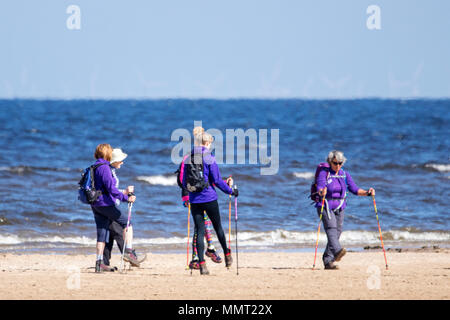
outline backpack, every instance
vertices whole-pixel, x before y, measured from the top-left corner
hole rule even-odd
[[[183,159],[178,168],[174,173],[177,174],[177,182],[178,186],[182,189],[184,189],[183,184],[182,186],[184,171],[185,162],[189,155],[187,155],[183,157]]]
[[[309,199],[310,197],[313,202],[313,203],[317,203],[321,201],[321,199],[317,190],[317,179],[319,174],[321,170],[326,170],[328,173],[329,176],[330,165],[326,162],[323,162],[319,164],[316,169],[315,176],[313,183],[311,185]]]
[[[104,163],[94,165],[89,166],[91,167],[86,168],[79,182],[78,198],[82,203],[87,204],[93,204],[98,198],[102,194],[101,190],[96,190],[95,187],[94,174],[94,170],[100,166],[106,164]]]
[[[204,177],[203,166],[203,154],[201,154],[201,162],[200,159],[200,154],[190,153],[192,154],[188,157],[184,163],[184,173],[186,184],[186,188],[188,192],[194,193],[198,193],[209,187],[209,183],[205,181]]]
[[[309,199],[310,197],[314,204],[315,203],[321,202],[322,199],[321,199],[317,190],[317,179],[319,174],[321,170],[325,170],[328,172],[327,177],[327,181],[330,175],[330,166],[327,162],[323,162],[318,165],[316,169],[314,181],[311,185]],[[345,172],[342,170],[344,174],[345,182],[346,187],[347,185],[347,178]]]

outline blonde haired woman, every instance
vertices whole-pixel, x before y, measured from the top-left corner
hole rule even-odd
[[[217,252],[213,244],[212,233],[212,225],[211,221],[205,211],[204,215],[205,233],[205,237],[207,244],[207,249],[204,254],[209,257],[213,262],[218,263],[222,263],[222,259]],[[189,194],[187,190],[182,187],[182,183],[184,174],[184,168],[185,160],[188,158],[189,154],[184,156],[184,157],[179,167],[178,183],[181,188],[181,196],[184,207],[189,207]],[[192,259],[189,264],[189,269],[200,269],[199,260],[197,248],[197,239],[198,237],[197,230],[195,227],[192,242]],[[204,128],[199,126],[193,129],[193,137],[198,136],[204,134]],[[199,145],[194,139],[194,145],[201,146],[201,140]]]
[[[230,186],[234,183],[231,178],[226,183],[221,177],[215,158],[211,153],[210,150],[213,139],[210,134],[204,132],[195,135],[195,145],[192,154],[196,159],[200,154],[202,159],[203,169],[202,174],[206,187],[199,192],[189,192],[189,201],[191,205],[191,210],[197,232],[197,251],[199,259],[200,271],[201,275],[207,275],[209,272],[206,266],[204,258],[204,242],[203,238],[205,234],[204,211],[207,214],[211,221],[223,250],[225,257],[226,267],[230,267],[232,263],[231,251],[227,246],[224,232],[221,223],[219,207],[217,201],[218,197],[214,187],[218,187],[224,193],[238,196],[237,190],[233,191]],[[194,190],[188,187],[187,174],[183,175],[183,187],[189,190]],[[185,164],[188,166],[192,166],[191,160]]]

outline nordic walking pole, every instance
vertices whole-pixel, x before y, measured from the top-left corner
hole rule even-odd
[[[239,274],[238,268],[239,270],[238,263],[238,227],[237,222],[238,218],[237,213],[237,196],[235,196],[235,221],[236,239],[236,265],[237,269],[236,270],[238,276]],[[237,189],[237,185],[235,185],[234,188],[235,191]]]
[[[388,270],[388,266],[385,249],[384,246],[382,236],[381,229],[378,216],[376,204],[375,197],[372,193],[373,202],[376,216],[380,237],[381,242],[384,255],[385,262],[386,268],[386,270]]]
[[[321,210],[319,222],[317,234],[317,239],[315,249],[315,253],[313,266],[312,270],[314,270],[316,261],[317,252],[319,240],[320,228],[322,218],[323,214],[324,205],[326,193],[325,192],[322,200],[321,209]]]
[[[190,228],[190,202],[188,205],[188,209],[187,226],[187,255],[186,270],[190,269],[189,268],[189,246]]]
[[[231,200],[232,202],[231,197],[232,197],[230,193],[229,198],[229,233],[228,231],[229,235],[229,244],[228,248],[231,249]],[[227,183],[228,185],[228,181],[232,176],[230,175],[227,179]],[[227,269],[229,270],[229,266]]]
[[[130,202],[128,204],[128,215],[127,226],[125,230],[124,244],[123,246],[121,260],[120,268],[120,272],[122,273],[124,269],[124,255],[126,248],[127,238],[128,234],[128,230],[131,218],[131,212],[133,204],[134,203]],[[128,196],[132,196],[135,194],[130,192],[128,195]]]
[[[231,248],[231,195],[229,195],[229,248]]]

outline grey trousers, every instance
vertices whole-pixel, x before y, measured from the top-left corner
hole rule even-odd
[[[322,258],[324,265],[334,261],[335,260],[335,256],[342,248],[339,242],[339,239],[342,232],[343,223],[344,219],[344,211],[341,209],[337,210],[337,212],[330,211],[330,218],[329,218],[325,207],[324,209],[322,219],[324,227],[327,237],[328,241]],[[321,208],[317,208],[318,215],[320,216]]]

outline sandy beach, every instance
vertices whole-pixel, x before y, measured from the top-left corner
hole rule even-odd
[[[186,256],[182,254],[148,254],[148,258],[140,268],[132,268],[123,273],[118,272],[98,274],[94,273],[93,263],[94,255],[10,254],[2,254],[0,261],[0,299],[139,299],[197,300],[208,299],[230,300],[245,299],[271,299],[278,300],[309,299],[450,299],[450,249],[436,249],[434,250],[415,250],[398,252],[393,250],[387,252],[389,270],[385,269],[384,259],[381,251],[348,252],[339,264],[340,270],[324,270],[319,256],[316,269],[312,271],[313,253],[295,253],[239,252],[239,275],[236,275],[236,264],[228,271],[223,264],[216,264],[208,259],[207,264],[211,274],[207,276],[200,276],[198,269],[192,272],[185,270]],[[112,257],[112,265],[119,266],[121,257],[117,254]],[[196,290],[199,286],[203,290]]]

